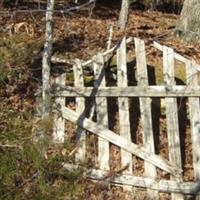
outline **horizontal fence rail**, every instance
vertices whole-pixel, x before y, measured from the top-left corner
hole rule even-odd
[[[98,88],[94,87],[75,87],[69,86],[61,88],[60,86],[59,86],[53,90],[53,96],[68,97],[119,97],[117,96],[124,97],[199,97],[200,91],[200,86],[197,86],[193,88],[186,86],[179,85],[173,86],[168,86],[139,86],[117,87],[102,87]]]

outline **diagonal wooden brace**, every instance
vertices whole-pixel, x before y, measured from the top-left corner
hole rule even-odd
[[[131,142],[121,136],[116,134],[110,130],[109,130],[103,126],[94,122],[90,120],[70,109],[65,107],[62,107],[62,117],[72,122],[77,124],[81,127],[89,131],[106,140],[114,144],[128,152],[148,162],[165,171],[177,177],[181,177],[182,169],[180,169],[176,166],[171,163],[167,160],[155,154],[148,152],[145,148]]]

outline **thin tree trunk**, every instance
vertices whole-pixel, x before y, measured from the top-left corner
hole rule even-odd
[[[50,96],[49,92],[50,88],[50,73],[51,59],[52,49],[53,31],[53,15],[55,0],[48,0],[47,2],[46,21],[46,25],[45,40],[43,57],[42,64],[42,74],[43,80],[42,78],[43,84],[42,91],[43,109],[43,114],[42,112],[43,117],[47,115],[49,115],[50,109]]]
[[[129,4],[129,0],[122,0],[121,8],[120,13],[118,24],[120,28],[120,29],[124,30],[128,21]]]

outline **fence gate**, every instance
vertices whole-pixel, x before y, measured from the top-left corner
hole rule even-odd
[[[146,188],[148,198],[154,198],[159,199],[161,193],[169,193],[171,199],[184,199],[185,195],[196,195],[196,199],[200,199],[198,195],[200,188],[200,106],[199,98],[200,96],[200,89],[198,77],[199,70],[199,66],[195,63],[178,54],[172,49],[154,42],[153,47],[162,58],[162,83],[157,85],[151,81],[155,73],[151,73],[151,66],[147,65],[147,58],[144,41],[134,38],[134,49],[132,62],[127,64],[127,52],[126,44],[130,41],[123,38],[119,45],[111,49],[106,52],[95,55],[91,60],[84,62],[77,60],[73,67],[73,78],[74,82],[73,86],[66,85],[66,74],[64,73],[57,78],[54,85],[53,94],[56,98],[56,103],[62,113],[55,115],[54,132],[54,139],[60,142],[64,142],[65,126],[65,120],[72,122],[77,125],[76,136],[77,134],[77,150],[75,155],[77,162],[85,160],[89,150],[88,143],[88,138],[92,133],[99,137],[94,141],[96,148],[96,152],[91,150],[90,154],[94,153],[95,163],[95,169],[89,170],[88,176],[94,179],[100,179],[104,178],[113,184],[117,184],[122,186],[124,190],[131,191],[133,187]],[[185,82],[177,84],[176,69],[178,62],[184,68]],[[66,98],[75,98],[75,108],[71,108],[66,105]],[[113,169],[118,169],[114,175],[108,176]],[[108,59],[108,54],[112,54],[112,59]],[[113,157],[113,148],[117,157]],[[86,81],[85,74],[89,74]],[[188,178],[188,172],[191,176]],[[185,112],[180,111],[185,109]]]

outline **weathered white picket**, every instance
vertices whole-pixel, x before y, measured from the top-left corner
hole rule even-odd
[[[131,141],[130,123],[129,108],[129,103],[128,98],[124,97],[119,97],[118,100],[119,115],[120,135],[130,141]],[[126,40],[124,37],[119,47],[117,50],[117,83],[119,87],[126,87],[128,86],[127,75],[127,70],[126,47]],[[121,162],[122,168],[126,166],[126,170],[122,173],[128,174],[132,174],[132,154],[127,152],[122,149],[121,150]],[[128,186],[124,186],[124,189],[132,191],[132,187]]]
[[[86,134],[85,130],[78,126],[77,127],[76,135],[77,145],[77,150],[75,155],[76,159],[76,161],[83,161],[85,160],[86,150]],[[82,65],[80,61],[81,60],[76,60],[76,64],[73,66],[74,78],[74,86],[80,86],[84,87],[84,77],[83,72]],[[85,98],[81,97],[77,97],[76,100],[76,112],[84,116],[85,102]]]
[[[200,98],[194,97],[190,97],[188,101],[189,101],[189,109],[191,128],[192,140],[193,160],[194,176],[196,181],[199,181],[200,179]],[[188,87],[194,87],[198,86],[198,75],[195,68],[195,63],[193,62],[187,62],[186,65],[186,74]],[[195,198],[199,200],[200,198],[200,194]]]
[[[94,85],[95,88],[104,87],[106,86],[105,76],[104,63],[104,58],[102,54],[98,54],[98,55],[94,57],[94,65],[93,63],[94,70],[94,74],[95,78]],[[99,137],[98,140],[98,160],[99,168],[103,170],[109,170],[109,142]],[[108,128],[107,102],[107,98],[105,97],[97,97],[96,100],[96,111],[97,123],[101,123],[106,128]]]
[[[169,97],[170,98],[165,98],[166,110],[167,131],[168,137],[168,138],[169,160],[176,165],[181,168],[182,167],[181,156],[181,148],[179,132],[178,121],[178,115],[177,100],[178,99]],[[170,86],[176,85],[175,84],[175,79],[174,58],[174,50],[170,48],[164,46],[163,49],[163,67],[164,79],[165,85]],[[172,192],[172,200],[180,200],[184,198],[181,194],[173,194]],[[177,181],[182,181],[181,178],[176,178]],[[172,180],[175,177],[171,176]]]
[[[154,153],[155,149],[154,144],[154,140],[152,122],[151,101],[152,100],[148,97],[146,98],[142,97],[139,100],[140,102],[141,122],[143,138],[143,143],[146,149],[151,152]],[[148,86],[148,80],[147,67],[145,51],[145,46],[144,41],[135,38],[135,42],[136,62],[136,66],[137,78],[138,86]],[[154,179],[156,179],[156,168],[154,165],[150,164],[147,162],[144,163],[145,167],[145,176]],[[155,191],[148,191],[150,199],[158,199],[158,193]]]
[[[60,111],[61,107],[65,107],[65,97],[62,96],[55,99],[56,110],[56,113],[54,117],[53,135],[53,139],[55,142],[62,143],[64,142],[65,128],[65,121],[61,114],[60,116],[59,109]],[[57,77],[55,81],[56,84],[60,84],[59,85],[64,87],[65,85],[66,79],[66,75],[64,72],[63,74]]]
[[[200,190],[200,151],[200,87],[198,81],[198,72],[196,68],[197,64],[180,55],[170,48],[154,42],[153,46],[157,49],[163,52],[163,63],[164,85],[149,85],[145,47],[144,41],[136,38],[134,40],[128,39],[128,42],[134,41],[136,61],[136,70],[137,86],[128,86],[126,40],[124,37],[119,45],[101,54],[99,53],[90,60],[85,62],[77,61],[73,67],[74,77],[74,86],[65,86],[65,75],[63,74],[55,80],[57,84],[53,91],[60,113],[55,114],[54,139],[60,142],[64,142],[64,119],[71,121],[77,125],[77,151],[75,155],[77,161],[86,159],[86,130],[98,136],[98,159],[99,169],[90,169],[85,175],[97,180],[104,178],[108,180],[113,184],[121,184],[125,190],[132,190],[132,187],[139,187],[146,188],[149,198],[154,199],[159,199],[159,192],[166,192],[171,193],[171,200],[184,199],[184,194],[196,194],[197,198]],[[187,97],[191,124],[191,134],[193,157],[193,163],[195,182],[184,182],[182,175],[183,170],[182,167],[181,146],[179,129],[177,97]],[[165,104],[169,160],[164,159],[159,155],[155,155],[155,145],[153,129],[151,101],[151,97],[164,97]],[[140,122],[143,142],[143,146],[133,143],[131,139],[130,109],[129,98],[134,97],[139,98],[140,114]],[[118,97],[119,126],[119,135],[110,130],[108,125],[109,121],[108,116],[107,97]],[[117,49],[116,57],[117,63],[117,86],[107,86],[105,75],[105,64],[107,56]],[[110,143],[111,143],[121,148],[121,167],[125,169],[119,175],[109,178],[110,162]],[[175,59],[181,62],[185,65],[186,73],[186,85],[176,85],[175,80]],[[85,97],[95,97],[96,122],[85,116]],[[132,154],[144,160],[144,177],[139,177],[133,176],[133,165]],[[94,73],[94,87],[84,87],[83,66],[90,65]],[[76,110],[69,109],[65,105],[65,97],[76,97]],[[170,174],[170,180],[157,180],[157,172],[156,167]],[[75,167],[68,164],[63,165],[68,169]]]

